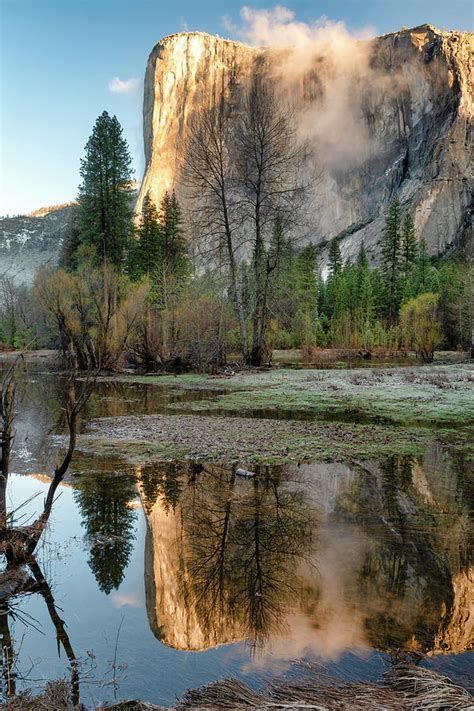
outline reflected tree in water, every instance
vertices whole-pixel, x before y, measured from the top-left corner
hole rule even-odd
[[[300,487],[291,488],[280,480],[280,468],[257,467],[255,478],[243,481],[232,471],[212,471],[212,477],[199,478],[182,502],[182,524],[188,542],[187,573],[180,583],[187,586],[195,601],[196,610],[204,627],[210,629],[219,620],[223,626],[236,625],[254,646],[261,644],[271,635],[282,631],[284,619],[289,609],[296,604],[303,584],[299,574],[303,562],[311,560],[314,549],[314,539],[317,528],[313,511],[305,500],[304,490]]]
[[[460,565],[459,555],[465,548],[469,525],[466,520],[467,512],[458,500],[459,494],[449,484],[442,487],[449,498],[444,498],[429,487],[429,466],[422,458],[392,457],[381,462],[377,471],[367,469],[360,478],[358,498],[361,509],[361,525],[373,542],[365,557],[359,574],[358,593],[367,608],[366,623],[372,645],[386,649],[411,649],[424,651],[432,649],[440,632],[440,620],[447,621],[454,604],[453,576],[468,568],[470,555],[464,557],[465,565]],[[455,537],[455,556],[449,554],[449,536]],[[450,478],[445,465],[443,476]]]
[[[74,372],[71,372],[67,385],[64,411],[69,433],[67,450],[62,460],[55,469],[44,503],[43,511],[32,524],[21,526],[14,525],[15,511],[8,512],[6,506],[6,489],[9,473],[9,465],[13,435],[15,388],[15,364],[4,373],[0,389],[0,471],[1,485],[0,508],[0,552],[3,556],[6,564],[0,575],[0,637],[2,648],[2,665],[3,695],[8,698],[16,694],[16,667],[17,659],[14,649],[13,638],[10,631],[9,618],[24,620],[14,601],[27,594],[40,593],[44,599],[52,622],[56,630],[58,649],[63,648],[70,663],[71,677],[71,701],[74,706],[79,703],[79,685],[77,661],[63,621],[58,612],[51,589],[35,557],[36,548],[50,517],[56,492],[66,473],[72,458],[76,441],[77,418],[91,393],[92,385],[88,380],[82,384],[81,389],[77,394]]]
[[[136,513],[129,505],[136,495],[135,476],[120,472],[112,474],[103,473],[98,478],[90,475],[78,477],[76,481],[78,487],[74,494],[82,517],[82,521],[90,548],[88,563],[97,581],[99,588],[106,594],[119,587],[122,581],[132,553],[135,534]]]
[[[179,502],[181,493],[183,487],[182,474],[182,465],[176,462],[159,462],[142,467],[140,474],[140,486],[143,505],[146,513],[149,514],[158,497],[163,500],[165,511],[174,511]]]

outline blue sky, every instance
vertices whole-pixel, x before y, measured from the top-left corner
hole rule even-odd
[[[75,197],[79,180],[79,162],[95,119],[104,109],[116,114],[123,126],[133,156],[136,179],[141,179],[144,166],[141,127],[141,85],[148,55],[153,47],[163,36],[182,30],[201,30],[226,36],[232,36],[223,19],[225,14],[234,26],[241,25],[240,10],[244,3],[255,9],[272,8],[276,3],[252,0],[246,2],[203,0],[0,0],[1,18],[1,118],[0,215],[27,212],[42,206],[68,201]],[[370,24],[379,34],[428,22],[447,29],[473,29],[473,1],[467,0],[287,0],[283,5],[294,12],[297,20],[310,23],[323,15],[334,21],[344,21],[349,29],[355,31]],[[139,81],[122,85],[132,79]]]

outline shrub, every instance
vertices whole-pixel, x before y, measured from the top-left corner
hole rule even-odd
[[[439,295],[432,293],[424,293],[415,298],[408,301],[402,308],[400,314],[400,321],[403,333],[404,340],[407,348],[413,348],[420,357],[426,362],[432,362],[434,357],[434,352],[441,342],[441,331],[438,316],[438,309]]]

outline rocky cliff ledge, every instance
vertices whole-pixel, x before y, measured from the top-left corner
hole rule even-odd
[[[251,48],[240,43],[196,32],[174,34],[160,41],[150,54],[146,71],[144,97],[144,133],[146,169],[137,209],[149,190],[156,201],[171,185],[180,191],[181,181],[178,166],[184,152],[189,122],[194,113],[223,95],[237,113],[242,87],[254,71],[256,59],[263,60],[283,95],[291,94],[299,126],[313,142],[313,162],[324,171],[314,190],[314,209],[308,232],[310,241],[323,245],[330,237],[339,236],[344,257],[355,255],[362,239],[375,260],[385,210],[395,193],[414,217],[419,238],[425,238],[431,254],[442,253],[468,236],[470,195],[469,173],[472,102],[469,80],[469,57],[473,35],[459,32],[440,32],[429,24],[362,42],[354,42],[354,57],[315,51],[314,64],[299,74],[291,64],[291,54],[266,48]],[[287,85],[289,68],[293,71],[291,86]]]
[[[28,215],[22,215],[0,218],[0,278],[10,278],[18,284],[30,284],[33,280],[36,269],[42,266],[57,266],[61,244],[72,217],[73,203],[39,209]]]

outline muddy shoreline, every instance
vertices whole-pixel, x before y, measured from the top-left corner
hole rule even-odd
[[[152,414],[94,418],[79,438],[78,449],[93,454],[120,456],[134,463],[182,458],[228,462],[277,462],[311,460],[328,460],[337,461],[400,454],[418,454],[434,439],[454,446],[471,457],[474,426],[474,364],[366,371],[341,369],[321,371],[280,369],[236,374],[230,377],[217,377],[194,374],[178,376],[119,376],[107,380],[166,390],[176,395],[185,395],[187,399],[172,401]]]
[[[342,461],[357,457],[372,457],[394,454],[417,454],[422,452],[431,438],[430,433],[416,428],[399,428],[395,431],[383,426],[287,421],[260,419],[198,416],[188,415],[150,415],[107,418],[101,418],[91,423],[86,434],[79,436],[78,449],[86,453],[121,456],[134,463],[142,463],[159,459],[176,459],[211,460],[223,462],[275,462],[311,460],[323,460]]]

